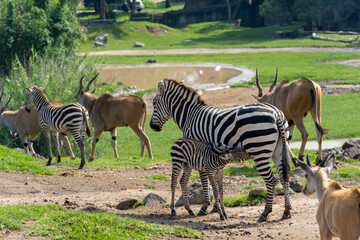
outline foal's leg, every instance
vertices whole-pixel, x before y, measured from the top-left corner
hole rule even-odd
[[[189,205],[188,192],[187,186],[190,176],[192,170],[191,167],[186,164],[184,164],[184,168],[182,177],[181,178],[180,183],[182,191],[184,203],[184,205],[186,209],[190,215],[191,216],[195,216],[195,215],[191,209]]]
[[[204,198],[204,203],[197,215],[200,216],[206,215],[207,213],[207,209],[210,204],[209,188],[208,181],[208,177],[205,171],[199,171],[201,181],[202,185],[203,192]]]

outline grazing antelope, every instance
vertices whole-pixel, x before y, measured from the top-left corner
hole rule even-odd
[[[208,177],[212,186],[215,199],[215,202],[213,211],[217,210],[221,220],[227,219],[223,199],[223,169],[226,164],[232,162],[239,162],[250,159],[250,156],[244,151],[237,148],[231,149],[226,153],[219,155],[213,152],[211,145],[194,139],[184,138],[180,138],[174,142],[171,149],[172,167],[171,189],[172,193],[171,200],[171,208],[172,216],[176,216],[174,201],[177,182],[178,177],[183,169],[183,174],[180,182],[184,201],[184,205],[191,217],[195,215],[194,214],[189,205],[187,185],[192,169],[198,170],[200,175],[204,196],[204,204],[200,210],[198,216],[206,214],[207,207],[210,205],[210,201],[208,185]]]
[[[156,96],[153,101],[153,114],[151,119],[150,126],[154,131],[161,131],[165,123],[172,117],[175,122],[183,133],[184,137],[195,139],[212,145],[213,150],[217,153],[224,153],[218,146],[242,149],[248,153],[254,160],[257,170],[266,183],[267,193],[265,208],[258,221],[266,221],[268,216],[272,211],[273,195],[277,181],[270,167],[270,159],[272,158],[279,173],[280,179],[285,191],[285,209],[283,214],[283,218],[291,218],[290,212],[291,208],[289,193],[289,177],[290,171],[289,146],[287,141],[288,125],[283,113],[278,109],[272,105],[265,103],[250,104],[228,109],[222,109],[209,106],[204,103],[199,94],[195,91],[174,80],[166,79],[159,82]]]
[[[103,131],[110,131],[115,158],[118,158],[116,136],[117,138],[117,127],[130,126],[132,129],[140,139],[141,149],[140,157],[144,157],[144,150],[146,145],[149,158],[153,159],[150,141],[145,132],[145,126],[147,114],[147,104],[145,100],[139,97],[133,96],[128,96],[114,97],[108,94],[102,94],[98,97],[88,91],[91,84],[99,74],[97,74],[94,78],[90,80],[85,89],[83,87],[83,83],[82,81],[85,76],[82,77],[80,81],[80,86],[75,100],[82,105],[88,110],[91,122],[94,129],[94,136],[92,144],[92,149],[89,161],[93,161],[97,142],[98,142]]]
[[[47,166],[51,165],[52,156],[50,136],[50,132],[55,133],[56,145],[59,153],[59,147],[57,133],[59,133],[70,131],[74,137],[81,151],[81,162],[79,169],[83,168],[85,164],[85,146],[84,131],[90,138],[91,132],[88,123],[88,112],[83,106],[77,103],[72,103],[64,105],[53,104],[49,102],[46,96],[39,87],[34,86],[26,89],[29,91],[27,105],[25,111],[30,112],[33,105],[35,106],[38,113],[38,121],[47,143],[49,159]],[[58,156],[58,162],[61,161],[59,154]]]
[[[317,164],[321,162],[322,156],[322,139],[323,135],[327,135],[330,131],[328,129],[324,129],[321,125],[321,89],[319,85],[313,81],[305,78],[298,79],[291,82],[283,81],[274,89],[277,81],[278,74],[278,70],[276,70],[276,75],[275,79],[270,87],[269,92],[263,95],[262,88],[259,82],[258,72],[256,69],[256,82],[259,92],[257,99],[260,102],[266,102],[271,104],[283,111],[288,122],[290,130],[290,135],[289,140],[291,140],[295,126],[299,129],[302,139],[301,147],[299,153],[299,159],[303,159],[305,146],[308,138],[308,132],[307,132],[302,119],[310,112],[315,125],[317,134],[318,150]],[[295,158],[292,155],[293,163]]]
[[[316,218],[319,226],[320,236],[321,240],[332,239],[333,236],[338,237],[342,240],[358,240],[360,237],[360,189],[355,187],[348,189],[343,188],[340,184],[335,181],[329,182],[327,177],[334,165],[335,156],[332,155],[321,162],[319,166],[311,168],[309,157],[307,156],[307,164],[299,161],[300,166],[306,173],[307,182],[303,192],[306,195],[310,195],[315,192],[319,201],[319,205],[317,211]]]

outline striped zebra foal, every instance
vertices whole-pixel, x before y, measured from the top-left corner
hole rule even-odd
[[[183,133],[184,137],[198,140],[212,145],[213,151],[220,153],[224,152],[216,146],[224,146],[229,149],[236,148],[242,149],[247,152],[254,161],[257,169],[260,175],[264,180],[267,188],[267,194],[265,208],[258,221],[266,221],[272,210],[274,192],[277,181],[270,167],[270,159],[272,158],[278,171],[285,195],[285,209],[283,214],[283,218],[291,218],[290,210],[291,210],[289,187],[290,162],[289,153],[291,152],[287,141],[287,137],[289,133],[288,125],[283,113],[278,109],[272,105],[265,103],[250,104],[226,109],[218,108],[206,105],[195,91],[174,80],[165,79],[158,84],[157,93],[153,101],[153,111],[150,126],[154,131],[161,131],[164,124],[172,117],[175,122]]]
[[[45,137],[48,149],[48,153],[49,159],[47,163],[47,166],[51,165],[52,157],[50,134],[51,131],[55,136],[56,147],[58,150],[57,162],[61,162],[61,157],[59,147],[58,133],[69,132],[73,135],[81,151],[81,161],[79,169],[82,169],[85,164],[85,146],[84,131],[90,138],[91,132],[88,123],[88,112],[83,106],[77,103],[72,103],[64,105],[53,104],[49,102],[46,96],[43,92],[41,88],[34,86],[30,88],[27,88],[28,94],[28,100],[26,108],[26,111],[31,112],[32,105],[36,107],[38,114],[38,119],[41,130]]]
[[[183,174],[180,181],[183,197],[185,207],[191,216],[195,216],[189,205],[188,192],[187,186],[192,169],[198,170],[199,172],[204,194],[204,203],[197,216],[205,215],[210,202],[208,183],[208,177],[212,186],[215,199],[215,203],[213,211],[217,210],[221,220],[227,219],[224,206],[223,197],[223,169],[226,164],[230,162],[238,162],[249,159],[251,157],[244,151],[236,148],[229,150],[228,153],[219,155],[213,152],[211,145],[197,140],[185,138],[180,138],[174,142],[171,149],[172,167],[171,189],[172,193],[171,200],[171,210],[172,216],[176,216],[174,204],[175,191],[178,177],[183,169]]]

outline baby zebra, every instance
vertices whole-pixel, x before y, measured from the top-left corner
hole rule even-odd
[[[171,189],[172,193],[171,200],[171,208],[172,216],[176,216],[176,212],[174,206],[174,195],[178,177],[182,169],[184,169],[183,174],[180,181],[185,207],[191,216],[195,216],[189,205],[187,186],[192,169],[198,170],[200,175],[202,185],[204,194],[204,203],[197,216],[205,215],[207,208],[210,204],[210,200],[208,186],[208,177],[212,186],[215,199],[214,212],[216,208],[222,220],[227,219],[227,216],[225,212],[223,200],[223,188],[222,184],[223,176],[223,168],[227,163],[236,161],[237,162],[243,161],[248,159],[251,157],[244,151],[237,148],[232,149],[227,153],[220,155],[215,154],[212,149],[211,145],[197,140],[186,138],[180,138],[174,142],[171,149],[172,167],[172,172]]]

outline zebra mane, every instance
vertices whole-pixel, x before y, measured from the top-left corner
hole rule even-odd
[[[166,81],[171,82],[180,87],[186,90],[196,96],[200,104],[205,105],[207,105],[203,100],[199,94],[196,90],[186,86],[183,84],[178,82],[178,81],[171,79],[164,79],[164,81]]]
[[[32,86],[32,88],[38,90],[46,100],[48,103],[49,101],[46,95],[44,94],[42,89],[36,86]]]

